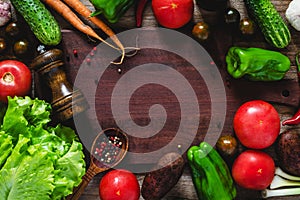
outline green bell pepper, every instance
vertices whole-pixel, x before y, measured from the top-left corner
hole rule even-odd
[[[275,81],[280,80],[284,77],[286,72],[290,69],[290,61],[288,57],[279,52],[275,51],[268,50],[260,48],[250,47],[251,48],[235,47],[231,47],[228,52],[226,56],[227,70],[230,75],[235,78],[239,78],[244,77],[252,81]]]
[[[111,23],[116,23],[125,13],[130,7],[134,4],[135,0],[90,0],[90,1],[95,8],[96,9],[95,12],[93,12],[91,16],[95,16],[99,14],[101,14]]]
[[[187,157],[189,165],[191,170],[193,183],[195,187],[198,197],[198,199],[205,200],[231,200],[235,198],[237,193],[231,174],[227,165],[223,159],[215,149],[211,145],[206,142],[201,142],[199,146],[193,146],[188,149],[187,153]]]

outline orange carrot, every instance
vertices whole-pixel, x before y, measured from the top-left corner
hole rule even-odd
[[[83,23],[75,13],[65,4],[60,0],[42,0],[42,2],[52,8],[65,19],[72,25],[77,29],[83,33],[84,33],[101,41],[105,43],[111,47],[115,49],[117,49],[116,47],[112,45],[107,42],[102,38],[89,26]]]
[[[125,54],[125,49],[123,45],[119,40],[116,35],[110,27],[105,24],[102,20],[96,17],[91,17],[91,15],[92,11],[87,8],[80,0],[63,0],[66,4],[72,8],[79,14],[92,22],[105,33],[110,37],[115,44],[119,47],[122,52],[122,56],[120,62],[114,64],[121,64],[124,58]]]

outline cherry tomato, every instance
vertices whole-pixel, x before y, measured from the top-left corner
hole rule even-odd
[[[238,10],[234,8],[230,7],[226,9],[225,12],[224,16],[225,20],[224,18],[226,24],[239,24],[240,20],[240,14]]]
[[[20,34],[21,31],[20,30],[19,24],[15,22],[10,22],[6,27],[5,29],[5,33],[10,36],[13,37],[14,37]]]
[[[109,172],[103,176],[100,182],[99,187],[99,191],[100,199],[103,200],[138,200],[140,196],[140,189],[138,181],[135,175],[131,172],[127,170],[121,169],[116,169]]]
[[[236,138],[230,135],[222,135],[218,140],[216,146],[218,150],[222,155],[227,156],[232,156],[237,152],[237,148],[238,144]]]
[[[4,38],[0,38],[0,53],[1,53],[5,50],[7,46],[6,42]]]
[[[13,46],[14,53],[17,55],[23,55],[27,53],[29,49],[29,43],[27,39],[23,39],[16,41]]]
[[[236,183],[241,186],[248,189],[258,190],[262,190],[268,187],[271,183],[273,179],[275,171],[275,165],[274,161],[271,156],[264,152],[257,150],[246,150],[239,155],[235,160],[232,167],[232,176]]]
[[[10,97],[19,96],[24,96],[30,93],[31,85],[32,78],[31,73],[27,66],[23,63],[19,61],[15,60],[4,60],[0,62],[0,101],[5,102],[7,102],[7,96],[12,96]]]
[[[246,147],[256,149],[262,149],[271,146],[275,141],[279,134],[280,130],[280,119],[278,113],[272,105],[264,101],[260,100],[253,100],[245,103],[239,107],[235,114],[233,122],[233,127],[236,135],[240,142]]]
[[[192,28],[192,33],[194,37],[198,40],[204,40],[208,39],[209,35],[209,28],[208,24],[202,21],[194,25],[193,30]]]
[[[255,27],[254,23],[251,19],[247,18],[243,18],[240,22],[240,30],[243,35],[253,35],[255,32]]]
[[[167,28],[179,28],[183,26],[189,22],[192,18],[193,14],[193,6],[194,8],[193,0],[152,0],[152,9],[158,23],[163,26]]]

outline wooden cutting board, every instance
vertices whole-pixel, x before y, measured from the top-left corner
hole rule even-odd
[[[108,67],[99,81],[97,78],[87,76],[86,81],[97,85],[95,97],[95,104],[96,116],[87,111],[81,120],[85,120],[87,124],[91,123],[91,129],[98,129],[92,125],[96,122],[102,129],[110,127],[118,127],[111,110],[111,98],[113,90],[118,81],[129,71],[140,65],[153,62],[161,63],[169,66],[181,73],[189,80],[197,96],[201,112],[198,129],[195,133],[189,134],[197,134],[192,144],[197,144],[203,140],[208,129],[208,125],[213,114],[211,109],[212,103],[209,97],[209,92],[206,84],[202,77],[197,74],[193,65],[192,65],[181,57],[162,50],[154,49],[142,49],[134,56],[126,58],[123,64],[117,67],[113,65]],[[217,64],[218,69],[222,77],[226,94],[226,117],[222,130],[222,134],[233,134],[232,121],[235,112],[240,105],[247,101],[255,99],[261,99],[273,103],[297,107],[299,102],[299,86],[295,66],[288,72],[285,79],[277,82],[253,82],[241,79],[237,80],[230,77],[226,71],[226,66],[224,62],[226,52],[229,46],[233,44],[243,44],[239,41],[227,40],[228,42],[221,42],[215,39],[210,41],[210,45],[202,44],[212,58],[212,61]],[[180,107],[175,95],[167,88],[153,84],[148,84],[138,89],[132,96],[129,104],[131,116],[123,116],[122,121],[124,124],[131,120],[139,126],[145,126],[150,123],[149,112],[150,107],[155,104],[159,104],[163,106],[167,114],[167,119],[163,128],[157,134],[147,138],[142,138],[130,136],[130,152],[147,153],[161,148],[170,142],[174,138],[180,122]],[[74,83],[78,72],[83,62],[89,62],[86,57],[98,60],[96,61],[101,63],[101,57],[97,56],[95,59],[91,53],[98,43],[92,42],[85,36],[71,30],[63,30],[63,42],[62,47],[65,53],[66,61],[66,69],[68,77],[71,83]],[[126,164],[152,164],[153,160],[145,158],[144,160],[136,160],[128,156]],[[185,142],[185,136],[179,139],[178,145],[184,146]],[[123,69],[122,73],[118,73],[117,68],[119,67]],[[75,55],[74,50],[78,52]],[[221,116],[225,113],[219,113]],[[150,40],[152,38],[144,38]]]

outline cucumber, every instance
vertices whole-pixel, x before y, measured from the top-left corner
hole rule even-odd
[[[12,3],[15,8],[23,17],[36,37],[42,44],[47,45],[58,45],[60,42],[62,37],[61,35],[61,31],[58,23],[54,17],[50,12],[40,0],[11,0]]]
[[[286,24],[283,19],[274,6],[270,0],[245,0],[245,4],[247,8],[249,13],[254,19],[260,28],[267,42],[273,46],[277,48],[283,48],[285,47],[290,43],[291,39],[291,35],[289,30]]]

